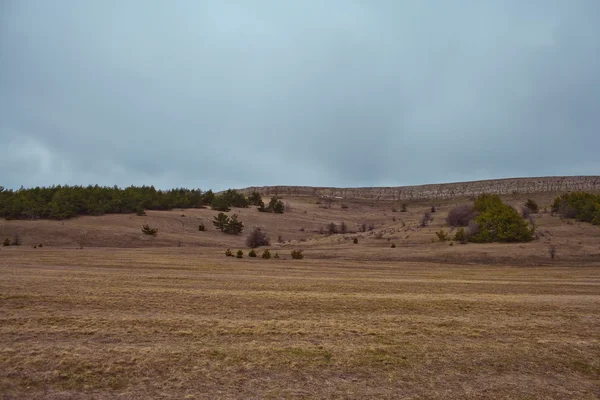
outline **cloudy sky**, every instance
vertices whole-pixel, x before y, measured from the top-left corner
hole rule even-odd
[[[0,9],[0,184],[9,187],[61,184],[151,184],[163,188],[181,186],[219,189],[257,185],[369,186],[417,184],[521,176],[600,175],[600,0],[459,0],[437,1],[365,0],[291,1],[279,0],[151,1],[1,0]]]

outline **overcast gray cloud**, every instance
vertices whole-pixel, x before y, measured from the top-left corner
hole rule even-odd
[[[7,0],[0,2],[0,184],[8,187],[60,184],[153,184],[159,187],[185,186],[217,189],[271,184],[346,186],[402,185],[504,177],[600,173],[600,2],[596,0],[384,1],[333,0],[325,1],[123,1]]]

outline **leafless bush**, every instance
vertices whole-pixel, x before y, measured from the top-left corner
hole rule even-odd
[[[382,239],[383,237],[383,232],[379,231],[380,232],[376,232],[374,236],[375,239]]]
[[[349,207],[346,203],[342,203],[341,205],[341,209],[348,209]]]
[[[420,224],[421,227],[426,227],[433,219],[431,213],[428,211],[423,214]]]
[[[477,214],[474,210],[472,205],[468,204],[463,204],[465,205],[460,205],[450,210],[446,219],[449,226],[454,227],[465,227],[469,226],[469,222],[474,218],[475,218]]]
[[[468,235],[476,235],[478,232],[479,234],[479,226],[474,220],[470,220],[468,224]]]
[[[557,249],[555,245],[553,244],[551,244],[548,248],[549,254],[551,259],[554,260],[554,259],[556,255],[556,251]]]
[[[11,245],[14,246],[20,246],[22,243],[21,237],[19,232],[18,231],[14,233],[13,238]]]
[[[335,223],[332,222],[327,225],[327,230],[329,234],[334,234],[338,233],[338,229]]]
[[[88,234],[87,231],[82,231],[79,236],[77,241],[80,249],[83,249],[84,247],[87,243],[88,238]]]
[[[342,221],[339,226],[339,232],[343,234],[347,233],[347,227],[346,223]]]
[[[267,234],[257,227],[253,230],[249,234],[246,239],[246,245],[251,248],[256,248],[262,246],[268,246],[270,243]]]

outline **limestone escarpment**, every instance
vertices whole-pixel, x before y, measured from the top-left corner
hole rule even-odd
[[[566,176],[562,177],[513,178],[465,182],[394,187],[380,187],[346,188],[300,186],[279,186],[249,187],[241,190],[242,192],[249,193],[255,190],[264,195],[331,197],[352,199],[391,200],[448,199],[458,197],[470,197],[485,193],[502,195],[517,193],[521,194],[551,192],[585,191],[592,192],[600,192],[600,176]]]

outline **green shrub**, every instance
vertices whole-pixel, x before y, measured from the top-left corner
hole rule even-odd
[[[248,198],[248,203],[251,205],[260,206],[262,199],[261,195],[256,191],[255,192],[254,190]]]
[[[291,253],[292,260],[293,259],[303,259],[304,257],[302,250],[293,250]]]
[[[204,223],[200,223],[198,227],[198,230],[202,232],[206,231],[206,227],[205,227]]]
[[[228,234],[240,234],[243,230],[244,226],[242,222],[238,220],[237,214],[233,214],[229,219],[229,221],[225,227],[226,228],[222,231]]]
[[[143,207],[144,206],[138,205],[136,208],[136,215],[139,216],[146,216],[146,213]]]
[[[223,196],[215,196],[212,201],[211,204],[211,208],[214,210],[225,212],[230,211],[230,205]]]
[[[525,204],[525,207],[530,210],[531,213],[538,213],[539,209],[538,203],[531,199],[528,199]]]
[[[233,257],[233,254],[229,248],[225,251],[225,255],[228,257]]]
[[[41,243],[37,246],[40,248],[44,247],[43,246],[43,244]]]
[[[229,189],[223,193],[220,197],[224,203],[231,207],[247,208],[249,204],[247,198],[242,194],[235,190]],[[226,209],[221,211],[227,211]]]
[[[356,244],[358,243],[358,238],[355,237],[353,240],[353,243]]]
[[[225,233],[230,234],[240,234],[243,230],[244,226],[242,222],[238,220],[237,214],[234,214],[230,217],[221,212],[213,218],[213,225],[218,229]]]
[[[265,212],[278,213],[282,213],[285,211],[285,207],[284,203],[275,196],[273,197],[272,197],[269,203],[265,208],[265,203],[261,200],[259,204],[258,211]]]
[[[146,234],[147,235],[156,236],[158,232],[158,229],[156,228],[151,228],[148,224],[144,224],[141,229],[142,233]]]
[[[3,242],[3,246],[10,246],[11,244],[11,240],[8,238],[6,238]]]
[[[595,225],[600,225],[600,195],[596,195],[584,192],[573,192],[564,194],[556,198],[551,206],[552,212],[557,213],[564,218],[573,218],[580,221],[589,222]]]
[[[503,203],[499,196],[495,195],[486,194],[478,196],[473,207],[479,214],[474,220],[477,226],[477,233],[470,232],[469,241],[481,243],[494,242],[526,242],[533,239],[533,228],[530,228],[526,220],[512,207]]]
[[[393,242],[390,247],[392,248],[396,248],[396,246]]]
[[[243,258],[243,252],[242,250],[238,250],[236,254],[236,258]]]
[[[454,240],[462,244],[463,244],[467,243],[468,239],[468,236],[466,231],[464,227],[461,227],[456,231],[454,236]]]
[[[271,252],[267,249],[265,250],[264,250],[261,257],[264,259],[270,259],[271,257]]]
[[[248,254],[249,257],[257,257],[257,254],[255,250],[253,248]]]
[[[439,232],[435,232],[435,234],[437,238],[440,242],[444,242],[450,240],[449,236],[448,232],[447,234],[442,228]]]
[[[218,229],[222,231],[224,231],[226,226],[229,222],[229,218],[225,213],[221,212],[216,216],[214,216],[213,221],[213,225]]]
[[[280,257],[278,253],[276,252],[274,256],[275,259],[279,259]]]

